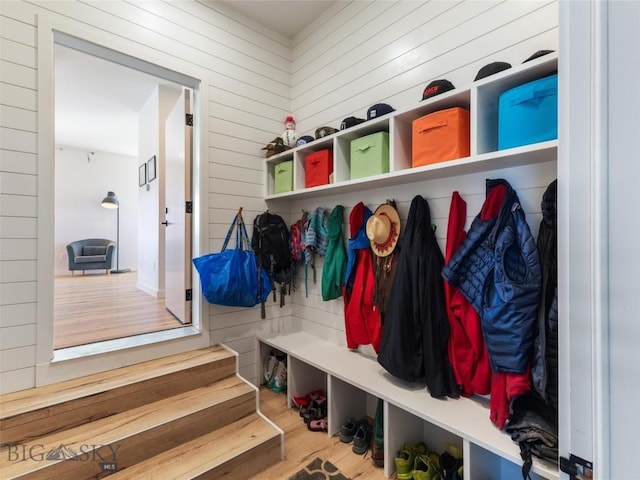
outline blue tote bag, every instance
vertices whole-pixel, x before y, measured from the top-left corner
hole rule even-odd
[[[203,295],[209,303],[220,305],[238,307],[252,307],[266,300],[272,289],[268,273],[264,268],[258,267],[256,257],[251,249],[250,242],[241,213],[242,207],[235,217],[230,227],[220,253],[209,254],[193,259],[193,263],[200,276]],[[236,245],[235,249],[226,249],[235,227]]]

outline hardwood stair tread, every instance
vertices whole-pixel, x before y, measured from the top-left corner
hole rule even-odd
[[[173,355],[128,366],[49,385],[11,393],[0,396],[0,420],[12,417],[24,413],[49,407],[80,398],[98,394],[103,392],[201,365],[235,357],[234,353],[219,345]]]
[[[222,379],[215,383],[182,393],[101,419],[37,438],[24,444],[27,452],[32,445],[42,452],[48,452],[63,445],[74,452],[81,452],[81,445],[113,445],[124,439],[146,431],[157,426],[166,425],[175,420],[205,409],[241,398],[248,394],[255,393],[255,389],[236,375]],[[0,479],[13,478],[45,468],[61,460],[43,462],[36,459],[28,458],[11,464],[5,463],[0,472]]]
[[[271,424],[258,415],[254,413],[226,426],[132,466],[110,475],[114,480],[171,478],[172,479],[188,479],[195,478],[243,454],[251,454],[251,450],[271,440],[279,440],[280,434]],[[280,447],[273,450],[274,462],[280,461]]]

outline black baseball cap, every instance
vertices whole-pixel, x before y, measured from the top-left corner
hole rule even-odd
[[[497,62],[493,62],[482,67],[478,72],[474,80],[475,81],[479,80],[486,77],[493,75],[507,69],[511,68],[511,64],[506,62],[498,61]]]
[[[525,60],[522,62],[525,63],[535,59],[548,54],[554,52],[554,50],[539,50],[533,54]]]
[[[439,79],[431,82],[426,86],[423,92],[422,100],[441,94],[447,91],[455,89],[455,86],[449,81],[445,79]]]
[[[351,116],[346,118],[341,122],[340,126],[340,130],[344,130],[346,129],[362,123],[366,120]]]
[[[384,103],[379,103],[371,106],[367,111],[367,120],[369,120],[380,117],[389,113],[390,113],[396,110],[389,105]]]

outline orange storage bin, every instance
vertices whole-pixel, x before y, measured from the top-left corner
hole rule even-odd
[[[412,126],[412,166],[416,167],[470,156],[470,116],[468,110],[458,107],[454,107],[429,114],[413,121]]]
[[[333,171],[333,155],[331,149],[326,149],[310,153],[305,157],[305,187],[307,188],[321,185],[325,185],[329,183],[329,178]]]

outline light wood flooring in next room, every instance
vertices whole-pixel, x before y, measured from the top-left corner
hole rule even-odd
[[[137,272],[106,275],[104,271],[84,274],[80,273],[56,277],[54,281],[54,348],[58,349],[170,329],[179,328],[183,326],[165,307],[163,298],[156,298],[136,288]]]
[[[285,460],[277,463],[247,480],[287,480],[317,457],[329,461],[339,469],[342,474],[353,480],[386,480],[383,469],[375,466],[372,462],[370,450],[366,456],[353,453],[351,444],[342,443],[338,436],[329,437],[326,432],[310,432],[296,409],[288,409],[285,393],[275,393],[263,385],[260,389],[260,407],[263,414],[282,429],[285,433]]]

